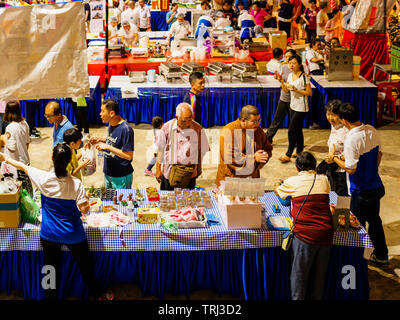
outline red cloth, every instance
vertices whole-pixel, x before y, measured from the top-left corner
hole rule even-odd
[[[323,246],[332,245],[334,232],[333,229],[333,221],[329,203],[329,194],[310,194],[308,198],[300,212],[293,230],[294,234],[301,240],[309,244]],[[294,221],[306,196],[292,197],[292,216]]]
[[[254,59],[256,61],[270,61],[273,57],[272,53],[272,49],[268,49],[267,51],[253,52],[250,53],[250,57]]]
[[[387,45],[387,36],[384,34],[354,34],[346,29],[342,43],[343,46],[351,46],[354,50],[354,55],[361,56],[362,60],[361,61],[360,75],[372,82],[373,76],[374,62],[381,64],[389,64],[390,62],[389,51]],[[386,80],[388,75],[378,70],[376,76],[376,80]]]

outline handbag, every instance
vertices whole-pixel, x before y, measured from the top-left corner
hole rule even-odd
[[[186,165],[172,164],[169,179],[169,183],[171,187],[175,188],[184,188],[188,186],[192,178],[195,169],[195,165]],[[171,149],[171,156],[170,161],[173,162],[174,160],[174,137],[175,135],[172,129],[174,124],[174,121],[171,125],[170,133],[171,145],[170,143]]]
[[[292,226],[291,230],[286,232],[282,235],[283,240],[282,242],[282,246],[281,246],[284,251],[288,251],[290,248],[293,241],[294,235],[293,231],[298,217],[314,186],[316,178],[316,174],[315,173],[312,185],[308,193],[301,206],[300,207]]]

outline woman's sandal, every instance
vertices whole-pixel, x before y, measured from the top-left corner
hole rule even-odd
[[[290,162],[290,158],[287,156],[285,155],[278,158],[278,159],[281,163],[285,163]]]

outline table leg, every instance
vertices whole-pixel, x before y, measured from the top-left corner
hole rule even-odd
[[[374,64],[373,75],[373,84],[375,84],[376,80],[376,69],[377,69],[375,65]]]

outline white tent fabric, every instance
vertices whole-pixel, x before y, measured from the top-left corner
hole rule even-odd
[[[84,10],[82,2],[69,2],[35,6],[27,6],[4,8],[0,9],[0,100],[47,99],[69,97],[90,96],[87,61],[86,42],[84,19]]]

